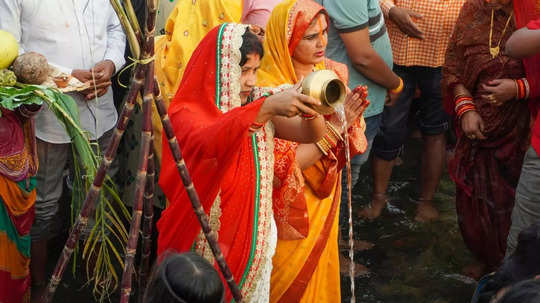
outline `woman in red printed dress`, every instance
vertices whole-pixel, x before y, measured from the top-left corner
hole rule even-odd
[[[481,264],[468,268],[469,274],[478,278],[484,272],[496,269],[504,257],[516,187],[520,173],[522,162],[530,141],[529,112],[527,102],[525,72],[521,61],[507,56],[504,51],[504,44],[515,28],[512,0],[469,0],[463,6],[447,50],[446,61],[443,70],[443,94],[445,107],[456,119],[458,139],[455,151],[448,165],[449,172],[456,184],[456,206],[459,224],[465,242]]]

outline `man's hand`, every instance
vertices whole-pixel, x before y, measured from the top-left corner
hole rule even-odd
[[[90,100],[96,97],[100,97],[104,95],[107,91],[109,87],[112,83],[111,78],[115,71],[114,63],[110,60],[105,60],[97,63],[92,69],[88,70],[72,70],[72,76],[76,78],[80,81],[84,83],[89,83],[90,87],[80,93],[84,95],[86,100]]]
[[[475,111],[469,111],[464,113],[461,119],[461,126],[464,133],[469,139],[474,140],[485,140],[486,138],[483,133],[484,129],[484,123],[480,115]]]
[[[496,80],[488,81],[487,85],[483,83],[482,88],[488,93],[482,96],[482,97],[489,101],[493,105],[498,106],[502,106],[507,102],[516,98],[517,98],[517,90],[515,81],[511,79],[494,79]]]
[[[86,83],[92,80],[92,75],[90,71],[89,70],[75,69],[76,70],[72,70],[71,75],[83,83]]]
[[[110,60],[105,60],[97,63],[97,64],[89,71],[94,73],[94,79],[96,84],[97,84],[105,82],[109,82],[115,71],[115,67],[114,63]]]
[[[403,8],[395,6],[389,10],[389,17],[399,28],[403,33],[409,36],[420,39],[424,39],[424,34],[417,26],[412,19],[414,18],[418,19],[422,19],[423,17],[422,15],[411,10],[407,8]]]

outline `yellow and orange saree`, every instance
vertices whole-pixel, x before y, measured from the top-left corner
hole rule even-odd
[[[273,261],[270,302],[340,302],[340,285],[338,240],[339,208],[341,192],[341,169],[344,165],[343,146],[339,146],[312,166],[302,171],[296,161],[296,150],[299,144],[284,140],[275,139],[274,159],[275,157],[273,203],[274,215],[278,229],[278,242]],[[285,84],[295,84],[298,80],[292,62],[292,55],[296,46],[313,20],[321,13],[326,14],[322,6],[310,0],[286,0],[275,7],[267,25],[264,46],[265,55],[262,59],[258,86],[276,87]],[[365,151],[367,144],[364,134],[365,124],[362,118],[349,129],[352,154]],[[328,69],[334,70],[343,81],[347,82],[348,72],[344,65],[326,59],[315,66],[313,70]]]

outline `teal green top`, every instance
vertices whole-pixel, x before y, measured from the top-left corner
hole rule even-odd
[[[356,31],[368,27],[372,46],[390,68],[393,68],[393,63],[391,46],[384,21],[384,17],[380,8],[378,0],[316,0],[318,3],[323,5],[329,14],[331,20],[328,31],[328,38],[327,57],[333,60],[346,64],[349,70],[349,87],[352,89],[359,85],[368,85],[368,98],[371,103],[365,112],[364,117],[370,117],[382,113],[387,92],[386,88],[375,83],[365,77],[353,67],[352,63],[347,54],[345,46],[338,34]]]

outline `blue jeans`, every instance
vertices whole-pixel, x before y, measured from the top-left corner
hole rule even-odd
[[[352,189],[355,185],[359,179],[360,170],[363,164],[368,160],[372,145],[374,139],[379,131],[380,126],[382,119],[382,114],[377,115],[365,118],[366,126],[365,135],[367,139],[368,144],[367,149],[363,154],[355,156],[351,160],[351,169]],[[348,213],[347,208],[347,197],[348,193],[347,182],[347,172],[345,167],[342,172],[342,190],[341,205],[340,214],[341,222],[346,222]]]

